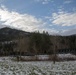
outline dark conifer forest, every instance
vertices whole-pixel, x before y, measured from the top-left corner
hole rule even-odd
[[[0,56],[5,55],[5,56],[12,55],[37,55],[46,54],[61,53],[71,53],[76,54],[76,35],[63,36],[59,35],[49,35],[51,34],[46,31],[43,31],[43,33],[38,32],[40,31],[29,33],[31,32],[26,32],[19,30],[9,28],[5,27],[5,28],[0,29]]]

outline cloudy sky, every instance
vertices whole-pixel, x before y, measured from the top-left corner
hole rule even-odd
[[[0,0],[0,28],[4,27],[5,26],[13,28],[15,28],[26,31],[31,32],[40,30],[38,31],[42,32],[44,30],[49,32],[49,34],[58,34],[65,35],[76,34],[76,0]]]

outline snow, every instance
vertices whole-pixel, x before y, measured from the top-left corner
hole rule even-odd
[[[21,56],[27,60],[28,58],[28,60],[33,59],[35,59],[37,56],[38,59],[42,59],[42,60],[50,58],[49,57],[49,55],[37,55],[33,56]]]
[[[37,59],[42,60],[47,60],[52,57],[54,56],[52,55],[37,55],[35,56],[22,56],[25,60],[29,60],[36,59],[37,56]],[[66,54],[57,54],[57,57],[63,59],[64,59],[67,58],[65,59],[71,58],[76,59],[76,55],[75,55],[68,53]]]
[[[72,58],[76,59],[76,55],[75,55],[68,53],[66,54],[58,54],[58,57],[61,58]]]
[[[3,61],[12,61],[10,60],[14,57],[0,57],[0,62]]]
[[[54,65],[52,61],[37,61],[33,62],[35,61],[29,62],[18,62],[10,60],[13,58],[9,57],[0,57],[0,75],[76,75],[76,61],[70,61],[60,62],[56,62]]]
[[[50,58],[49,57],[49,55],[37,55],[38,59],[42,59],[42,60]]]

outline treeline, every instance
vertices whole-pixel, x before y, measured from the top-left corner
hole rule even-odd
[[[12,55],[10,54],[16,55],[20,55],[18,54],[22,55],[20,54],[25,55],[23,54],[27,55],[31,55],[42,54],[52,54],[53,52],[53,50],[51,48],[52,44],[50,38],[50,34],[49,36],[48,32],[43,31],[43,33],[42,34],[38,32],[31,33],[30,36],[25,36],[27,37],[23,36],[19,36],[17,39],[16,45],[12,40],[12,42],[8,44],[9,43],[0,44],[0,53],[6,55]]]
[[[8,44],[9,43],[4,44],[0,43],[0,56],[1,54],[6,55],[31,55],[46,54],[51,54],[56,53],[54,54],[58,53],[58,50],[64,50],[65,53],[65,49],[70,50],[74,50],[75,51],[74,54],[76,51],[76,35],[68,36],[56,36],[58,35],[55,36],[49,35],[48,32],[43,31],[43,33],[41,33],[38,31],[39,32],[34,32],[32,33],[28,36],[19,36],[17,39],[13,40],[12,41],[12,42]]]
[[[43,31],[43,33],[41,35],[39,32],[35,32],[31,34],[30,38],[29,47],[29,52],[34,52],[36,54],[48,54],[53,53],[53,50],[51,48],[52,44],[50,38],[50,34],[49,36],[48,32]]]
[[[1,42],[0,45],[0,56],[3,56],[14,55],[14,51],[17,45],[17,43],[13,42]]]

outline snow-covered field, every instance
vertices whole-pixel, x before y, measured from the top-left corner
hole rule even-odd
[[[66,54],[59,54],[57,55],[58,57],[63,59],[66,58],[72,58],[76,59],[76,55],[75,55],[68,53]]]
[[[49,61],[38,61],[32,62],[34,61],[30,62],[17,62],[11,61],[11,58],[9,57],[0,57],[0,75],[76,75],[76,61],[70,61],[60,62],[56,62],[54,65],[53,62]]]

